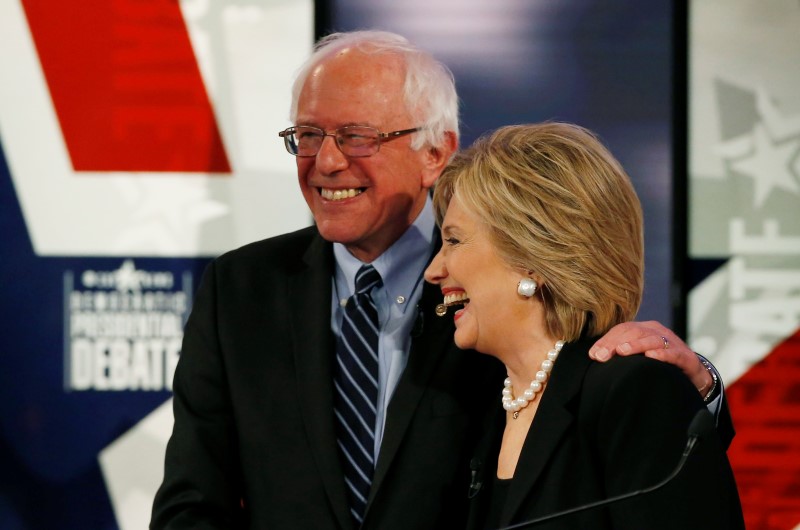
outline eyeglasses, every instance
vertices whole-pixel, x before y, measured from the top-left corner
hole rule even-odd
[[[333,136],[339,150],[348,157],[368,157],[377,153],[382,142],[388,141],[419,131],[422,127],[408,129],[385,133],[371,127],[361,126],[346,126],[329,133],[319,128],[307,126],[288,127],[277,134],[283,138],[287,150],[290,154],[300,157],[312,157],[317,155],[326,136]]]

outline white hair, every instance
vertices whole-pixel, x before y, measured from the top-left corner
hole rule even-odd
[[[453,74],[448,67],[426,52],[418,48],[404,37],[394,33],[383,31],[365,30],[330,34],[318,41],[312,54],[299,69],[293,85],[290,121],[296,123],[300,93],[311,71],[320,63],[344,48],[355,48],[364,53],[375,54],[393,54],[402,58],[405,66],[404,99],[409,114],[419,121],[422,130],[414,134],[411,144],[412,149],[418,150],[426,146],[438,146],[443,143],[445,132],[450,131],[459,137],[458,102]]]

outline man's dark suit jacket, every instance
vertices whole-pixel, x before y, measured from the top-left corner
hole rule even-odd
[[[675,367],[642,356],[616,357],[606,363],[597,363],[590,360],[587,353],[595,339],[583,339],[564,347],[557,360],[522,449],[504,505],[489,528],[496,528],[519,523],[611,497],[653,486],[665,479],[676,466],[686,445],[688,427],[696,412],[705,407],[699,395],[684,374]],[[665,487],[637,498],[529,527],[539,529],[624,529],[635,530],[716,529],[735,530],[744,528],[736,486],[724,449],[731,440],[721,440],[713,427],[698,442],[681,472]],[[497,471],[497,457],[506,417],[501,411],[490,416],[473,460],[478,470],[470,506],[469,529],[483,529],[490,507],[489,499]]]
[[[332,279],[334,267],[332,245],[322,240],[314,228],[310,228],[249,245],[215,259],[204,274],[185,331],[183,347],[174,380],[174,429],[167,448],[164,480],[154,501],[151,529],[353,529],[334,430],[333,387],[334,336],[331,332]],[[490,406],[499,406],[496,398],[504,377],[502,365],[494,359],[454,347],[452,318],[435,318],[434,307],[442,298],[438,288],[425,284],[408,363],[392,397],[363,528],[387,530],[463,527],[467,509],[468,460],[483,411]]]

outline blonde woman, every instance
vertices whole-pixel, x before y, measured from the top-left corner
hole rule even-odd
[[[488,420],[473,463],[469,528],[499,528],[657,484],[675,468],[687,440],[687,428],[696,412],[704,408],[703,399],[678,368],[641,356],[615,358],[605,364],[592,361],[586,353],[595,340],[615,325],[635,318],[643,291],[643,222],[639,201],[626,173],[590,131],[563,122],[505,127],[485,137],[457,157],[438,180],[433,200],[444,244],[425,273],[427,281],[440,285],[446,307],[455,307],[455,345],[494,356],[506,365],[507,380],[498,382],[496,414]],[[649,529],[703,528],[744,528],[733,474],[715,432],[699,441],[682,471],[668,485],[652,493],[604,507],[565,516],[536,528]]]

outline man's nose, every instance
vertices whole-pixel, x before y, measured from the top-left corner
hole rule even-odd
[[[325,136],[323,139],[316,157],[316,166],[319,171],[326,175],[331,175],[348,167],[349,163],[348,157],[342,153],[337,144],[335,136]]]

